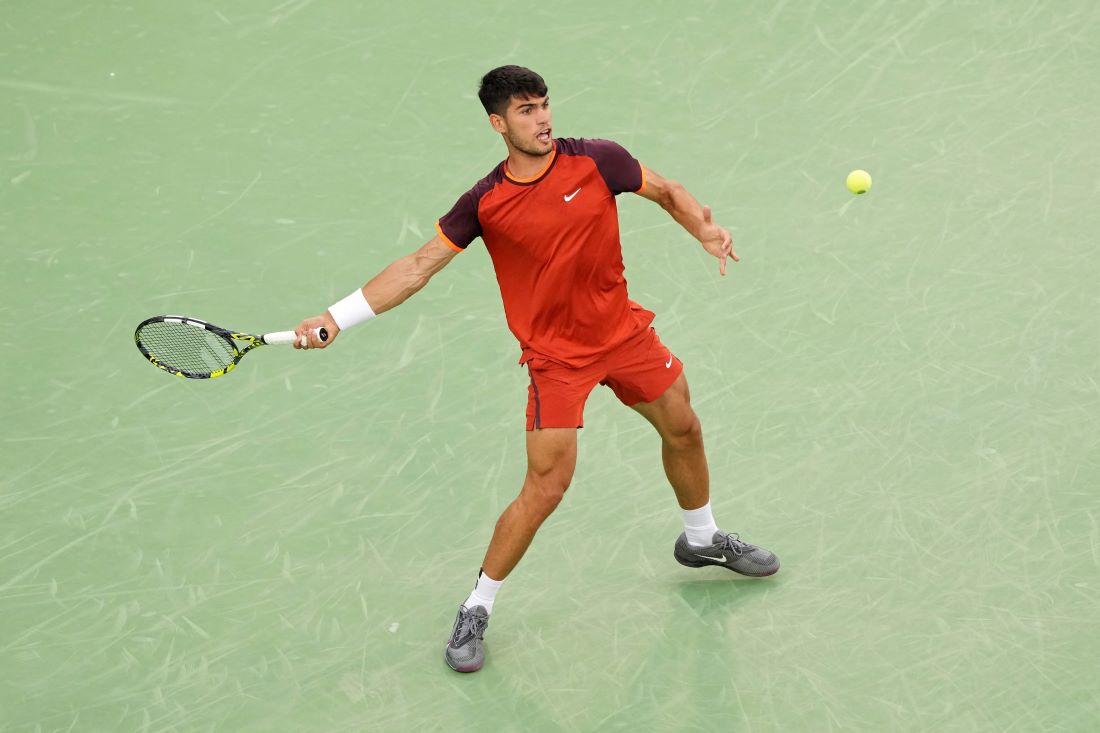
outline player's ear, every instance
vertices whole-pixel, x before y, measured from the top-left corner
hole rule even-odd
[[[494,130],[499,133],[505,133],[507,129],[507,125],[503,117],[499,114],[491,113],[489,116],[489,121]]]

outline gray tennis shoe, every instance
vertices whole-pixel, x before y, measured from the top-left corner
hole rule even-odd
[[[768,550],[743,542],[737,533],[728,533],[720,530],[713,535],[713,544],[701,547],[690,546],[685,533],[681,534],[675,543],[674,557],[680,564],[690,567],[717,566],[726,568],[743,575],[755,577],[769,576],[776,573],[780,567],[779,559]]]
[[[448,665],[456,671],[465,673],[479,670],[484,662],[483,634],[488,625],[489,615],[485,608],[481,605],[468,609],[464,606],[460,606],[445,652],[445,659]]]

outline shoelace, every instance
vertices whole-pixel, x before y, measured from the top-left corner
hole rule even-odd
[[[459,621],[452,637],[452,644],[458,646],[462,642],[474,636],[480,637],[487,625],[487,618],[476,616],[470,611],[460,613]]]
[[[722,541],[722,549],[727,550],[739,557],[746,551],[751,551],[754,547],[740,540],[739,533],[727,533]]]

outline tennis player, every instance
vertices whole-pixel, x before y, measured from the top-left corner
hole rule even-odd
[[[621,146],[609,140],[554,138],[548,87],[538,74],[520,66],[502,66],[484,75],[478,93],[493,129],[503,137],[508,157],[468,190],[436,224],[436,235],[417,251],[390,264],[382,272],[321,315],[304,320],[295,331],[308,339],[303,348],[327,348],[342,331],[402,304],[480,236],[492,257],[509,327],[518,340],[530,377],[526,415],[528,473],[519,494],[498,519],[475,586],[459,609],[445,652],[446,663],[459,672],[477,671],[484,663],[483,639],[498,590],[524,554],[541,524],[556,509],[573,477],[585,401],[596,385],[603,385],[652,424],[661,437],[663,465],[682,512],[684,531],[674,543],[674,559],[689,567],[720,566],[746,576],[771,576],[781,567],[775,555],[717,527],[710,505],[708,468],[700,423],[692,408],[682,363],[660,340],[650,325],[655,315],[629,299],[620,244],[616,195],[633,192],[660,205],[716,259],[724,276],[728,260],[738,261],[729,232],[714,222],[710,208],[701,206],[683,186],[644,167]],[[328,342],[319,341],[316,328],[328,329]]]

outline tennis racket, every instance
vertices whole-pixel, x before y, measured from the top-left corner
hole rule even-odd
[[[180,316],[165,315],[145,319],[135,330],[134,338],[138,349],[151,364],[169,373],[183,378],[198,379],[216,378],[231,372],[246,354],[262,345],[271,344],[293,344],[298,338],[294,331],[283,331],[257,335],[230,331],[198,319]],[[327,341],[329,332],[323,327],[318,330],[320,341]]]

